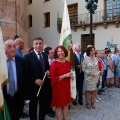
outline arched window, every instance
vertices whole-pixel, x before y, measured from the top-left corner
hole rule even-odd
[[[32,0],[28,0],[28,4],[32,4]]]
[[[28,27],[32,27],[32,15],[29,15],[28,18]]]

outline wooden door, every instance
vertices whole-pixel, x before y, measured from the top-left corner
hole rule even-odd
[[[88,34],[83,34],[85,35],[81,35],[81,51],[82,53],[86,52],[87,46],[88,45],[90,45],[90,35]],[[94,47],[94,33],[93,36],[92,44]]]

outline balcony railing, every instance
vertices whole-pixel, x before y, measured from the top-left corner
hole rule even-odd
[[[109,10],[105,11],[105,10],[100,11],[96,11],[94,15],[93,13],[93,19],[92,23],[98,25],[96,24],[100,24],[105,23],[104,26],[105,24],[105,29],[107,28],[107,24],[106,23],[115,23],[117,28],[119,27],[120,21],[120,12],[113,12],[116,11],[118,11],[118,9],[115,10],[114,8],[114,11],[113,10]],[[90,24],[90,13],[85,13],[83,14],[79,14],[77,18],[75,17],[74,19],[74,16],[70,18],[71,27],[74,28],[78,27],[82,27],[84,31],[86,29],[85,25],[86,26]],[[61,30],[62,20],[62,18],[58,18],[57,23],[57,27],[59,32]],[[112,14],[107,14],[108,12]]]
[[[117,20],[115,21],[120,21],[120,12],[116,13],[118,12],[114,12],[112,15],[112,13],[108,15],[107,16],[107,11],[109,10],[105,11],[96,11],[94,15],[93,13],[93,23],[100,23],[106,20],[106,21],[111,22]],[[90,22],[90,13],[86,13],[84,14],[79,14],[78,17],[78,24],[81,20],[81,22],[85,22],[87,24],[91,23]],[[109,11],[111,11],[110,9]]]

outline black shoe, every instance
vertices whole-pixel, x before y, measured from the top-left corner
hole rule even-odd
[[[55,118],[55,113],[48,112],[47,115],[52,118]]]
[[[71,105],[69,103],[68,109],[70,109]]]
[[[102,93],[100,92],[96,93],[99,95],[102,95]]]
[[[81,105],[83,105],[83,102],[77,102]]]
[[[101,89],[100,92],[105,92],[105,90]]]
[[[49,113],[51,113],[55,115],[55,113],[52,108],[50,108]]]
[[[29,115],[25,113],[21,113],[20,116],[20,118],[28,118],[29,116]]]
[[[110,86],[114,86],[114,84],[109,84]]]
[[[76,101],[71,102],[74,103],[72,104],[76,106],[77,104],[77,102]]]
[[[109,88],[110,86],[111,85],[107,85],[105,86]]]

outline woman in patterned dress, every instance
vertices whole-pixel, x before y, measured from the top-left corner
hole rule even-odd
[[[86,103],[86,107],[89,109],[91,109],[91,106],[94,110],[96,108],[94,104],[95,99],[95,95],[97,87],[97,85],[99,77],[98,61],[96,57],[95,56],[95,51],[93,47],[89,47],[88,49],[87,47],[87,56],[84,60],[82,66],[82,68],[84,72],[85,78],[84,77],[85,81],[85,91]],[[90,99],[90,92],[91,94],[91,102]]]

